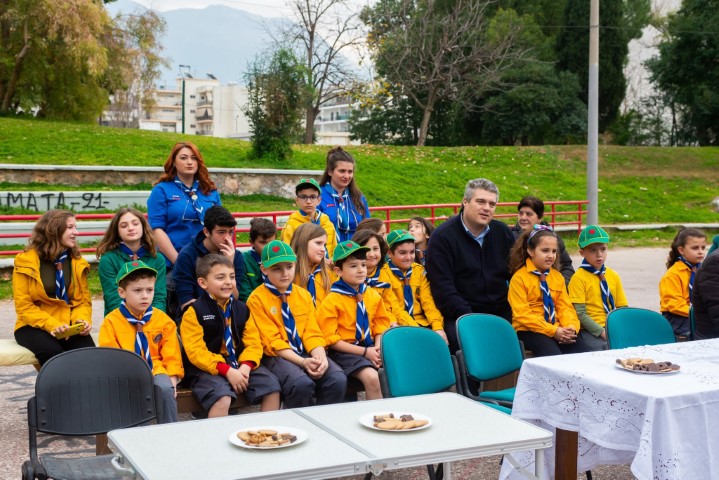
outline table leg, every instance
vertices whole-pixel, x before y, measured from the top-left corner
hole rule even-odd
[[[535,452],[535,476],[540,480],[546,480],[545,454],[544,449],[536,449]]]
[[[555,480],[576,480],[577,476],[578,433],[573,431],[564,430],[556,427],[555,442]]]
[[[443,465],[443,480],[452,480],[451,469],[451,463],[449,462],[444,462]]]

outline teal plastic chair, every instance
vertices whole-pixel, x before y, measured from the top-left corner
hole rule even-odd
[[[672,326],[664,316],[657,312],[639,308],[622,308],[611,311],[607,317],[606,328],[607,338],[610,349],[617,349],[647,345],[655,345],[675,343],[676,340]]]
[[[461,387],[457,380],[458,374],[456,360],[450,353],[448,346],[438,334],[428,329],[417,327],[408,327],[402,326],[389,329],[383,334],[381,346],[382,367],[379,371],[381,388],[384,397],[398,397],[442,392],[448,390],[454,385],[460,394]]]
[[[500,317],[487,314],[467,314],[459,318],[457,322],[457,332],[460,348],[457,353],[457,357],[463,394],[468,397],[478,401],[497,403],[510,408],[514,400],[515,388],[510,388],[497,391],[490,391],[484,390],[484,382],[510,374],[520,369],[523,361],[523,349],[514,329],[508,321]]]

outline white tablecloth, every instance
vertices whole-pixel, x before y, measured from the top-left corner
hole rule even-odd
[[[719,339],[532,359],[524,362],[520,373],[512,415],[551,430],[556,427],[579,432],[578,471],[585,471],[602,464],[631,464],[632,473],[639,479],[702,479],[719,478]],[[616,368],[615,359],[631,357],[651,358],[657,361],[670,361],[681,366],[681,372],[669,374],[639,374]],[[523,465],[531,470],[534,461],[532,452],[513,455]],[[506,461],[499,478],[520,478]],[[554,449],[547,451],[547,467],[551,477],[554,472]]]

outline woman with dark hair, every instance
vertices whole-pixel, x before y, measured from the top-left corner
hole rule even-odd
[[[166,258],[167,313],[171,318],[175,318],[177,299],[174,293],[174,283],[171,270],[177,258],[179,250],[194,239],[203,228],[205,211],[210,207],[222,204],[215,183],[210,179],[208,170],[202,157],[196,146],[189,142],[176,143],[164,164],[164,172],[155,184],[147,201],[149,225],[152,229],[158,249]]]
[[[357,186],[354,177],[355,159],[341,147],[335,147],[328,152],[326,159],[326,167],[320,182],[322,189],[319,210],[327,215],[334,225],[338,235],[338,243],[351,239],[361,220],[369,217],[369,208],[366,199]]]
[[[89,335],[91,330],[92,309],[91,296],[87,279],[89,264],[81,255],[78,248],[76,219],[74,213],[63,210],[49,210],[37,221],[24,252],[16,255],[12,279],[13,295],[17,318],[14,334],[17,343],[32,351],[41,365],[55,355],[68,350],[95,346],[93,339]],[[70,329],[77,324],[79,330]],[[65,335],[74,330],[72,336]]]
[[[511,229],[515,242],[523,232],[531,230],[536,224],[548,226],[548,223],[542,220],[544,215],[544,204],[542,200],[533,196],[525,196],[520,201],[518,207],[518,221]],[[575,271],[573,267],[571,258],[561,237],[557,235],[559,263],[558,268],[565,280],[565,284],[568,285],[571,278]]]

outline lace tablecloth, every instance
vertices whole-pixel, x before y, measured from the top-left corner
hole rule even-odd
[[[702,479],[719,478],[719,339],[530,359],[524,362],[519,377],[512,415],[547,429],[561,428],[579,433],[578,470],[585,471],[602,464],[631,464],[632,473],[639,479]],[[665,374],[640,374],[617,368],[615,359],[631,357],[651,358],[657,361],[670,361],[681,366],[680,372]],[[532,451],[512,454],[519,464],[533,471],[534,458]],[[500,478],[521,478],[508,462],[504,462]],[[546,453],[548,476],[554,475],[554,448]]]

